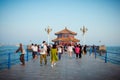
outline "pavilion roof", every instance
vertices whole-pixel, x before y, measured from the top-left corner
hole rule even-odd
[[[66,28],[60,31],[55,33],[55,35],[62,34],[66,34],[67,33],[75,35],[78,34],[74,32],[70,30],[69,30],[65,27]]]
[[[67,41],[65,42],[70,41],[75,42],[79,42],[81,41],[75,38],[57,38],[51,41],[54,41],[52,42],[61,41]]]

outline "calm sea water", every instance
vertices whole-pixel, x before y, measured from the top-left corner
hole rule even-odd
[[[120,66],[120,46],[115,46],[113,47],[107,47],[108,58],[109,60],[108,61],[112,63],[119,64]]]
[[[18,48],[18,46],[0,46],[0,70],[8,67],[7,65],[8,63],[8,53],[12,54],[10,55],[11,57],[11,64],[13,65],[21,63],[20,62],[19,58],[21,53],[17,52],[19,53],[15,53],[15,52]],[[32,53],[27,54],[30,56],[29,57],[29,59],[32,59]],[[27,55],[26,53],[25,56],[25,60],[27,56]],[[24,46],[25,51],[26,50],[26,46]],[[27,51],[25,52],[27,53]]]
[[[12,65],[20,63],[19,58],[20,53],[15,53],[16,49],[17,51],[18,46],[0,46],[0,70],[4,68],[7,68],[7,64],[6,66],[8,59],[8,53],[11,53],[11,58],[12,62],[11,60]],[[107,46],[108,58],[109,60],[108,61],[112,63],[120,65],[120,46],[113,47],[109,46],[108,48]],[[33,54],[29,53],[29,58],[33,59],[32,58],[31,54],[32,55]],[[24,46],[24,49],[26,49],[26,46]],[[4,66],[3,64],[4,62]],[[26,58],[26,55],[25,56]]]

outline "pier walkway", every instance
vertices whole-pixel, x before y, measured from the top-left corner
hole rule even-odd
[[[82,58],[80,59],[75,59],[75,53],[71,59],[67,54],[63,54],[62,57],[63,58],[59,61],[57,63],[53,68],[50,65],[50,57],[46,58],[48,59],[48,64],[46,65],[40,66],[39,60],[40,60],[38,56],[38,59],[35,61],[31,60],[27,62],[25,66],[22,66],[19,64],[12,66],[11,69],[7,70],[9,69],[1,70],[0,73],[0,80],[120,80],[120,65],[113,64],[109,63],[104,63],[104,61],[99,59],[99,58],[96,59],[92,56],[86,55],[82,55]]]

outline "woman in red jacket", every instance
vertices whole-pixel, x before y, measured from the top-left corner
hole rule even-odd
[[[80,47],[77,45],[75,48],[76,58],[78,58],[78,56],[81,57],[79,56],[80,52]]]

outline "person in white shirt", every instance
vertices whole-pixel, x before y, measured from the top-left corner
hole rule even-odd
[[[68,49],[68,54],[71,58],[72,56],[73,50],[73,46],[70,45],[72,44],[69,44]]]
[[[36,59],[37,57],[38,47],[36,43],[33,47],[32,45],[32,49],[33,53],[32,56],[33,54],[33,59]]]
[[[58,57],[60,61],[61,59],[61,55],[63,51],[62,50],[62,46],[58,46]]]
[[[21,52],[20,58],[20,62],[21,60],[23,67],[25,65],[25,61],[24,57],[25,51],[22,45],[22,43],[20,43],[20,45],[18,49],[17,48],[16,53],[19,52]]]
[[[41,46],[40,59],[40,64],[42,65],[43,58],[44,60],[45,66],[47,63],[47,57],[46,59],[47,55],[47,49],[46,42],[44,40]]]
[[[33,46],[33,51],[35,55],[34,58],[35,60],[37,57],[38,47],[36,43],[34,47]]]

